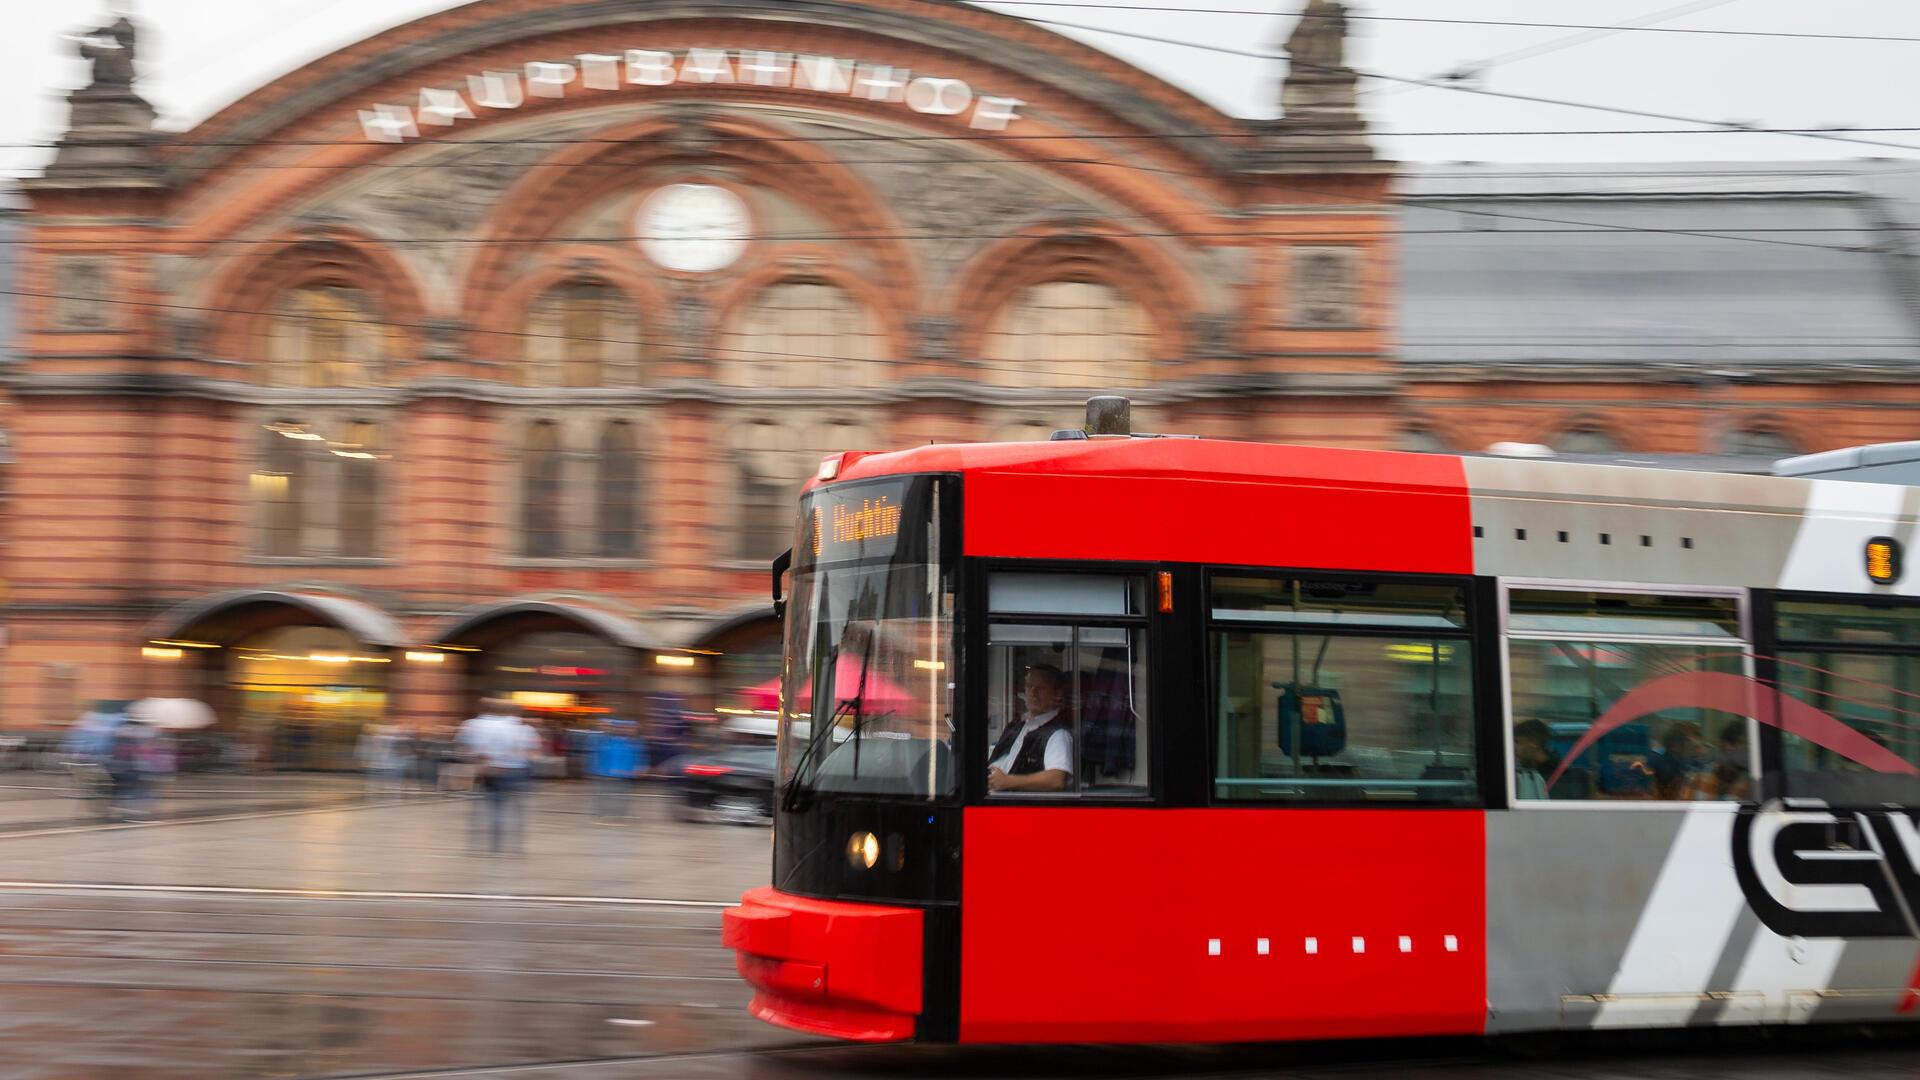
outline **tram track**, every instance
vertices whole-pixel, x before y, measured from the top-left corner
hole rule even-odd
[[[525,977],[584,978],[618,980],[647,980],[735,984],[740,981],[737,975],[686,975],[657,972],[624,972],[584,969],[551,969],[412,964],[381,964],[333,961],[329,962],[224,958],[166,957],[113,954],[63,953],[32,952],[0,954],[0,967],[10,961],[52,960],[136,964],[170,964],[221,967],[263,967],[329,971],[397,971],[444,974],[499,975]]]
[[[744,1050],[735,1049],[566,1059],[467,1068],[457,1067],[391,1072],[370,1072],[315,1074],[302,1080],[437,1080],[441,1078],[509,1076],[534,1072],[573,1071],[634,1065],[649,1067],[682,1062],[721,1061],[731,1059],[762,1059],[795,1055],[816,1055],[836,1051],[844,1053],[852,1048],[840,1045],[796,1044]]]

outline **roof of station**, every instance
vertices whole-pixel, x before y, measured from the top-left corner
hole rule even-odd
[[[1738,370],[1808,362],[1893,363],[1920,360],[1920,285],[1906,267],[1915,245],[1908,230],[1920,225],[1920,166],[1899,160],[1820,162],[1418,166],[1400,178],[1403,212],[1401,355],[1408,361],[1441,364],[1667,364]]]

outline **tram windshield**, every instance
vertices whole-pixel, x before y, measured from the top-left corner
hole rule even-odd
[[[922,477],[838,486],[814,492],[805,501],[787,614],[787,647],[781,711],[780,768],[783,804],[790,811],[801,809],[809,795],[826,792],[930,798],[951,794],[954,783],[952,689],[955,676],[952,572],[942,566],[942,478]]]

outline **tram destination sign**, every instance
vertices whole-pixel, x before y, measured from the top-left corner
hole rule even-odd
[[[1003,131],[1020,118],[1021,99],[977,93],[966,80],[915,73],[904,67],[826,56],[718,48],[691,48],[679,51],[628,49],[618,53],[583,53],[565,60],[527,62],[521,70],[489,70],[467,76],[464,88],[426,87],[412,104],[381,103],[357,113],[367,140],[397,144],[422,137],[423,130],[477,118],[479,110],[506,111],[521,108],[529,98],[561,98],[581,90],[608,91],[665,87],[678,84],[788,88],[867,101],[893,103],[922,115],[964,117],[974,130]]]
[[[891,559],[899,550],[913,485],[911,480],[897,480],[821,489],[809,496],[804,509],[802,563],[855,560]]]

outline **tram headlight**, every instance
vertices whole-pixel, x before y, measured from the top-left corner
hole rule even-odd
[[[847,852],[850,863],[857,869],[872,869],[877,865],[881,852],[880,843],[876,835],[871,832],[861,832],[853,835],[849,840]]]

